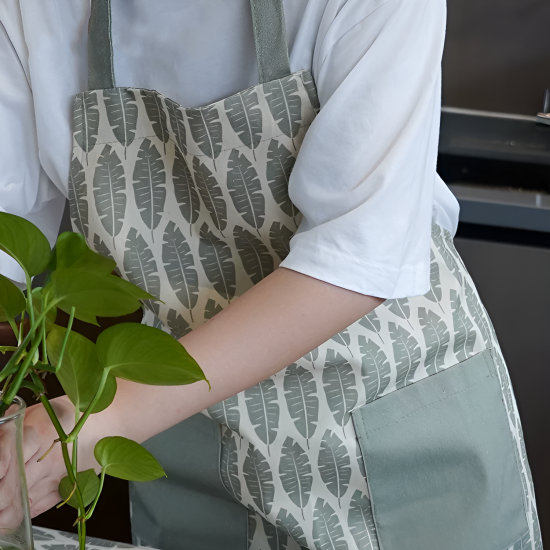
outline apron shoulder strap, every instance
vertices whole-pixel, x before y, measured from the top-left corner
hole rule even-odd
[[[287,41],[283,4],[283,0],[250,0],[259,76],[259,82],[263,83],[282,78],[291,74]]]
[[[260,83],[264,83],[290,75],[290,67],[283,4],[283,0],[250,0],[255,41],[256,53]],[[88,31],[88,90],[115,88],[115,83],[111,23],[111,0],[92,0]]]
[[[115,82],[113,56],[111,25],[111,4],[110,0],[92,0],[91,5],[91,9],[88,27],[88,90],[115,88]]]

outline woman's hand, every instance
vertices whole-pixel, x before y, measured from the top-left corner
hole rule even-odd
[[[58,436],[43,406],[39,404],[27,409],[24,420],[23,449],[31,515],[35,517],[53,506],[61,500],[58,491],[59,482],[66,474],[60,444],[56,443],[50,452],[42,461],[37,462],[50,448]],[[22,511],[20,500],[19,475],[15,453],[13,427],[8,424],[0,426],[0,529],[13,528],[20,524]],[[65,430],[70,430],[74,425],[74,408],[66,396],[51,401],[53,406]]]
[[[205,382],[182,386],[148,386],[117,379],[118,390],[113,404],[104,411],[90,416],[79,436],[78,471],[100,468],[93,455],[94,444],[103,437],[118,435],[141,442],[212,405],[252,386],[283,369],[381,304],[385,300],[355,293],[286,269],[277,269],[211,320],[179,340],[201,366],[212,386],[210,392]],[[24,426],[24,451],[32,517],[42,513],[60,501],[58,485],[66,473],[59,442],[41,462],[37,462],[49,449],[58,436],[41,404],[28,408]],[[6,440],[2,442],[0,434],[0,529],[15,517],[14,510],[18,476],[16,464]],[[74,408],[66,396],[51,401],[67,434],[74,425]]]

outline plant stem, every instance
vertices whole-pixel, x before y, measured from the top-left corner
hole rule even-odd
[[[77,467],[78,447],[78,438],[75,440],[73,444],[72,451],[72,458],[73,472],[76,477],[77,473]]]
[[[92,412],[102,393],[109,375],[110,369],[104,369],[97,392],[93,399],[69,435],[67,439],[67,443],[71,443],[75,441],[85,422]]]
[[[18,371],[15,378],[7,390],[6,394],[2,396],[2,402],[0,405],[0,416],[3,416],[6,410],[8,409],[20,388],[22,382],[26,375],[31,362],[40,344],[41,340],[40,338],[36,338],[31,347],[31,348],[22,365]]]
[[[76,477],[74,474],[66,442],[61,442],[63,457],[68,477],[71,484],[76,486],[76,490],[75,492],[78,503],[78,509],[79,519],[82,518],[79,522],[81,525],[79,532],[80,550],[85,550],[86,533],[85,518],[86,511],[80,490],[77,484]]]
[[[38,318],[35,324],[31,324],[29,331],[18,348],[13,354],[4,368],[6,369],[11,367],[17,363],[21,355],[33,338],[37,328],[42,320],[46,315],[47,311],[43,311]],[[23,329],[23,323],[21,323],[21,332]]]
[[[93,502],[87,511],[85,519],[89,520],[93,513],[97,504],[103,488],[105,476],[105,471],[102,469],[101,473],[100,484],[98,491],[95,498]]]
[[[60,438],[61,442],[65,443],[67,440],[67,436],[60,423],[58,418],[49,401],[45,395],[41,395],[40,400],[52,422]]]
[[[31,326],[34,324],[34,315],[32,295],[32,282],[30,277],[26,270],[25,271],[26,283],[28,310]]]
[[[73,324],[75,311],[75,307],[72,307],[69,319],[65,336],[62,345],[60,352],[59,358],[57,362],[56,368],[58,371],[61,367],[65,349],[67,344],[70,332]]]
[[[20,346],[23,338],[24,330],[24,323],[26,312],[26,310],[22,310],[24,311],[21,314],[21,318],[19,327],[17,335],[17,345]]]

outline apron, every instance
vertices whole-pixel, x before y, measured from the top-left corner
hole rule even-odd
[[[520,422],[508,374],[490,319],[446,229],[432,224],[430,291],[424,296],[390,300],[276,375],[151,439],[146,445],[160,460],[169,478],[131,486],[132,527],[135,543],[164,549],[223,550],[376,550],[466,550],[542,549],[533,488]],[[71,217],[74,230],[84,234],[90,247],[115,260],[121,275],[163,301],[146,304],[145,322],[179,338],[214,315],[274,270],[284,258],[302,217],[288,197],[288,180],[302,143],[320,108],[311,71],[290,72],[282,0],[250,0],[260,84],[203,108],[184,108],[154,90],[115,87],[109,0],[92,0],[89,33],[89,90],[77,95],[74,106],[74,138],[69,187]]]

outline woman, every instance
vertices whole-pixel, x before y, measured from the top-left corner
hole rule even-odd
[[[116,433],[142,442],[185,419],[178,450],[168,438],[155,440],[183,481],[163,487],[162,496],[136,486],[133,501],[134,535],[141,544],[199,548],[370,548],[401,549],[540,548],[534,496],[510,383],[492,327],[452,243],[458,215],[457,203],[435,172],[440,102],[440,63],[445,29],[445,4],[440,0],[263,0],[199,1],[150,3],[100,0],[82,1],[33,2],[8,0],[0,7],[3,55],[0,115],[11,132],[1,138],[4,151],[2,209],[28,217],[54,237],[66,195],[70,198],[72,223],[98,251],[114,257],[122,274],[161,298],[165,304],[149,304],[144,320],[174,334],[200,364],[212,385],[152,388],[121,381],[114,405],[91,419],[81,437],[80,469],[97,467],[91,451],[98,438]],[[25,434],[29,494],[35,516],[60,501],[57,488],[64,469],[59,452],[35,463],[56,437],[42,408],[36,405],[27,412]],[[63,397],[54,404],[69,427],[75,416],[70,403]],[[3,272],[17,279],[16,269],[3,257]],[[195,415],[206,408],[215,424]]]

